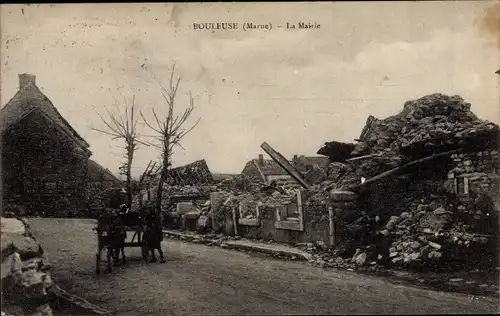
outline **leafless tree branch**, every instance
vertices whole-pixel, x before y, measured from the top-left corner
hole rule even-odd
[[[147,120],[141,112],[141,116],[145,123],[152,131],[156,133],[155,138],[160,141],[160,144],[151,145],[160,150],[162,158],[161,170],[162,170],[156,196],[156,209],[161,212],[161,205],[163,185],[167,178],[168,169],[171,164],[171,159],[175,145],[184,149],[180,143],[182,139],[196,127],[200,119],[189,129],[184,129],[183,127],[192,114],[194,109],[194,99],[190,93],[189,105],[181,115],[174,115],[175,110],[177,93],[180,85],[181,79],[180,77],[175,78],[175,68],[176,64],[174,62],[169,78],[169,83],[166,87],[159,82],[160,91],[167,109],[167,115],[161,118],[153,107],[152,110],[154,120],[158,126],[157,128]]]
[[[127,188],[127,206],[131,209],[132,199],[132,186],[131,171],[134,155],[140,146],[141,145],[149,147],[150,143],[139,140],[139,135],[137,132],[137,125],[138,119],[136,112],[135,96],[133,96],[131,102],[127,102],[127,100],[124,96],[124,107],[120,109],[118,100],[113,96],[112,96],[115,109],[112,111],[105,107],[107,113],[108,119],[104,118],[95,107],[93,107],[105,126],[105,129],[91,128],[96,131],[112,137],[113,140],[122,140],[124,146],[120,148],[125,150],[124,156],[125,160],[120,168],[122,174],[126,176]]]

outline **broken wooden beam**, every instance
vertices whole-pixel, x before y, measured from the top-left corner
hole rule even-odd
[[[362,183],[350,188],[350,190],[356,190],[366,186],[372,183],[380,180],[389,176],[391,176],[403,171],[404,170],[409,167],[423,163],[441,157],[450,156],[450,155],[464,151],[462,147],[459,149],[453,150],[440,153],[430,156],[415,160],[404,165],[399,167],[394,168],[380,174],[369,179]]]
[[[373,154],[367,154],[369,155],[365,155],[352,158],[346,160],[346,162],[349,162],[361,160],[375,157],[377,155]]]
[[[261,143],[261,148],[279,165],[303,187],[308,190],[310,190],[311,186],[302,176],[300,172],[283,156],[278,152],[273,149],[270,145],[265,142]]]

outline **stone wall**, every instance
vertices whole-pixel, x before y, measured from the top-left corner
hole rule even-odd
[[[269,240],[286,243],[313,243],[331,246],[340,239],[341,229],[335,231],[335,227],[341,227],[344,219],[354,212],[359,212],[356,202],[357,195],[351,192],[342,192],[333,195],[334,201],[330,203],[329,193],[318,203],[310,203],[309,199],[313,197],[312,192],[301,191],[300,199],[293,203],[286,205],[260,205],[257,217],[250,219],[240,218],[239,203],[247,204],[243,202],[231,201],[222,193],[212,193],[211,200],[214,230],[222,230],[225,234],[234,235],[234,227],[236,223],[236,231],[239,236],[256,239]],[[335,235],[331,236],[330,218],[335,223],[332,230]],[[232,225],[226,224],[232,221]]]
[[[449,172],[448,176],[449,180],[448,187],[454,191],[462,201],[466,202],[486,195],[492,198],[496,205],[500,204],[499,182],[500,174],[500,158],[498,150],[485,150],[480,152],[456,154],[452,156],[454,168]]]
[[[1,273],[2,275],[2,311],[9,312],[16,314],[20,313],[24,315],[52,315],[52,311],[48,302],[48,295],[47,290],[52,284],[52,280],[48,271],[49,267],[42,248],[31,235],[28,224],[18,219],[1,217],[2,230],[1,237],[2,259]]]
[[[467,224],[470,230],[475,233],[488,238],[488,240],[481,250],[483,259],[490,258],[490,262],[478,259],[472,263],[480,265],[498,264],[499,260],[500,246],[499,232],[500,222],[500,159],[498,150],[484,150],[479,152],[469,153],[465,153],[453,155],[454,167],[448,174],[447,189],[457,195],[458,203],[458,212],[463,222]],[[474,258],[471,254],[469,257]]]

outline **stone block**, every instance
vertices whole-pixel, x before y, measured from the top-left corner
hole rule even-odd
[[[199,211],[196,205],[195,205],[191,202],[178,202],[177,205],[176,212],[180,214],[181,216],[187,213]]]
[[[194,220],[198,219],[201,214],[201,212],[199,211],[191,211],[187,213],[186,213],[183,215],[185,219],[190,220]]]
[[[211,228],[212,225],[211,218],[207,216],[201,216],[198,218],[197,225],[200,228]]]
[[[302,231],[304,230],[303,225],[299,222],[301,221],[295,221],[288,220],[284,221],[275,221],[275,228],[285,230]]]

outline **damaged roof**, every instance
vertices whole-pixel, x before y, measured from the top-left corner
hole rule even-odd
[[[262,174],[266,176],[271,175],[288,175],[288,173],[277,163],[274,160],[270,159],[265,159],[261,161],[261,163],[260,164],[258,159],[252,159],[252,161],[262,173]]]
[[[311,166],[315,164],[322,168],[326,168],[329,164],[331,160],[327,157],[315,156],[305,156],[301,155],[296,157],[291,161],[288,162],[299,171],[302,172],[306,172],[306,166]],[[258,159],[252,159],[252,161],[257,167],[264,176],[272,176],[270,175],[279,176],[287,176],[289,175],[278,163],[271,159],[263,159],[260,164]]]

